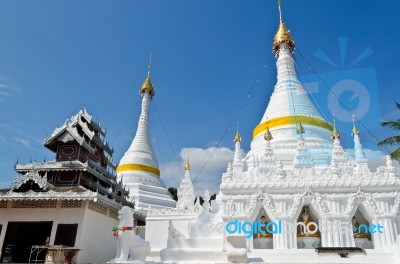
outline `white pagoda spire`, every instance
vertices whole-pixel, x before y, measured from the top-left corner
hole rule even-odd
[[[352,134],[354,138],[355,159],[356,162],[367,162],[367,159],[364,152],[363,147],[361,143],[360,138],[359,136],[360,132],[356,126],[355,121],[355,116],[353,115],[352,117],[353,121],[353,125]]]
[[[267,108],[259,126],[255,130],[253,136],[265,131],[266,125],[271,129],[282,126],[291,125],[294,129],[298,120],[304,124],[311,125],[331,130],[331,125],[325,121],[310,99],[307,93],[299,81],[295,70],[293,53],[295,48],[295,43],[280,14],[279,26],[274,38],[273,47],[273,52],[277,59],[276,65],[277,67],[277,82]]]
[[[177,195],[178,197],[177,208],[183,212],[189,213],[193,213],[195,208],[194,202],[195,200],[195,194],[193,185],[191,180],[190,173],[191,166],[188,159],[185,165],[185,174],[180,184]]]
[[[147,76],[139,91],[142,98],[142,103],[141,112],[138,123],[136,134],[129,148],[122,158],[117,169],[118,175],[123,174],[125,179],[126,172],[140,172],[158,177],[160,176],[159,165],[155,154],[154,153],[150,138],[149,123],[149,113],[150,103],[155,93],[150,76],[150,67]]]
[[[241,141],[241,137],[239,133],[238,128],[234,139],[235,145],[235,149],[234,158],[232,166],[233,168],[233,172],[242,172],[243,170],[243,161],[241,151],[241,144],[240,146]]]
[[[314,163],[320,165],[329,165],[330,147],[331,143],[330,136],[332,129],[332,125],[325,120],[309,97],[307,92],[298,79],[295,69],[294,53],[295,43],[290,31],[287,29],[280,10],[280,16],[278,29],[274,37],[272,49],[276,58],[277,76],[277,81],[263,116],[259,124],[253,129],[253,139],[251,143],[251,149],[247,156],[253,155],[257,156],[265,154],[265,144],[263,135],[267,128],[274,134],[274,153],[282,162],[285,167],[292,167],[297,148],[295,147],[298,142],[298,136],[296,132],[298,121],[307,129],[304,135],[313,147],[310,153]]]
[[[310,167],[314,165],[310,154],[307,149],[303,135],[305,132],[304,128],[301,123],[301,121],[300,120],[297,124],[296,132],[298,135],[297,147],[295,156],[293,162],[293,167],[297,168],[306,167]]]
[[[355,168],[357,172],[361,173],[365,172],[369,172],[368,164],[368,160],[365,155],[359,136],[360,132],[356,126],[355,121],[355,115],[352,116],[353,124],[352,132],[354,143],[354,153],[356,168]]]
[[[129,190],[129,198],[135,199],[135,208],[142,208],[143,214],[150,208],[175,208],[176,204],[167,190],[164,183],[160,178],[159,164],[151,143],[149,127],[149,110],[151,101],[155,93],[151,80],[150,73],[150,66],[145,80],[139,90],[142,100],[141,114],[139,118],[137,130],[134,138],[130,146],[120,161],[117,170],[117,176]]]
[[[331,167],[333,176],[336,178],[339,176],[341,168],[346,167],[350,167],[350,165],[347,158],[347,154],[346,153],[341,145],[340,140],[339,140],[341,136],[336,127],[336,123],[334,118],[334,122],[333,129],[331,137],[333,141],[333,145],[331,163]]]
[[[267,127],[265,132],[264,134],[264,138],[266,142],[265,152],[265,156],[270,159],[274,158],[274,153],[271,145],[271,141],[273,138],[273,137],[268,127]]]

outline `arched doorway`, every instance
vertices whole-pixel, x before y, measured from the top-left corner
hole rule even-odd
[[[368,228],[370,224],[362,212],[359,207],[352,218],[352,222],[353,234],[356,248],[357,247],[359,247],[365,249],[372,249],[373,247],[371,239],[371,235],[369,231],[368,232]]]
[[[315,215],[312,211],[309,206],[304,206],[301,211],[296,224],[297,232],[297,248],[302,249],[307,249],[319,247],[321,242],[320,236],[320,232],[318,228],[318,220]]]
[[[272,249],[273,247],[273,234],[269,233],[265,226],[260,228],[266,233],[264,234],[258,231],[257,233],[253,235],[253,248],[256,249]],[[266,225],[271,221],[266,212],[263,208],[262,208],[257,215],[254,221],[254,223],[260,221],[262,224]]]

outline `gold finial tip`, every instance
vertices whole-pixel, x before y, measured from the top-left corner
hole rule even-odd
[[[273,52],[277,58],[279,55],[279,51],[282,44],[286,44],[287,48],[293,53],[294,52],[295,44],[294,40],[290,33],[290,30],[287,29],[284,23],[282,18],[280,1],[278,1],[278,5],[279,11],[280,21],[278,29],[276,33],[275,33],[273,45]]]
[[[268,141],[272,140],[273,138],[273,137],[268,127],[267,128],[264,135],[264,139]]]
[[[334,115],[333,113],[333,128],[332,132],[331,137],[334,141],[334,139],[338,139],[340,138],[340,134],[336,127],[335,113]]]
[[[296,133],[300,135],[305,133],[304,127],[302,125],[300,120],[297,124],[296,131]]]
[[[190,171],[191,167],[190,162],[189,164],[189,160],[188,158],[185,164],[185,169],[186,171]]]
[[[338,139],[340,138],[340,134],[337,129],[335,123],[334,124],[333,129],[331,137],[333,139]]]
[[[154,88],[151,81],[150,72],[150,68],[147,74],[147,75],[147,76],[140,89],[140,93],[142,96],[147,92],[149,93],[151,97],[153,97],[155,93]]]
[[[241,136],[237,130],[234,140],[235,143],[240,142],[241,142]]]
[[[352,133],[351,133],[353,136],[357,134],[357,135],[361,133],[360,132],[355,123],[355,115],[352,115],[352,119],[353,123]]]

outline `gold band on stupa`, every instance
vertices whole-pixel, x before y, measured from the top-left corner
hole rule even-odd
[[[152,173],[158,176],[160,176],[160,170],[156,168],[147,165],[139,164],[124,164],[117,167],[117,173],[120,173],[126,171],[142,171]]]
[[[311,117],[305,116],[286,116],[284,117],[274,118],[267,121],[261,124],[260,124],[254,129],[253,134],[253,138],[254,138],[261,133],[265,132],[267,128],[271,129],[276,127],[288,125],[295,125],[299,122],[301,122],[301,124],[310,125],[323,128],[331,131],[334,129],[333,128],[332,124],[318,118]]]

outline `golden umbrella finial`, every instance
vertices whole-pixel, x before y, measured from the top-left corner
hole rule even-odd
[[[234,140],[235,143],[239,142],[240,144],[241,140],[241,136],[239,132],[238,126],[238,122],[237,124],[237,129],[236,134]]]
[[[267,127],[264,135],[264,139],[268,141],[272,140],[273,138],[273,137],[268,127],[267,125]]]
[[[285,43],[287,47],[292,53],[293,54],[295,46],[295,43],[291,35],[289,30],[286,27],[283,21],[282,16],[281,9],[280,0],[278,0],[278,4],[280,19],[279,27],[274,37],[273,48],[273,53],[274,53],[276,57],[278,57],[280,48],[281,45]]]
[[[155,93],[154,88],[152,84],[150,76],[151,68],[151,52],[150,55],[150,59],[148,67],[148,71],[147,76],[140,89],[140,94],[143,96],[146,92],[146,91],[150,94],[151,98],[153,97]]]
[[[189,162],[189,157],[188,157],[186,162],[185,165],[185,169],[186,171],[190,171],[191,167],[190,163]]]

